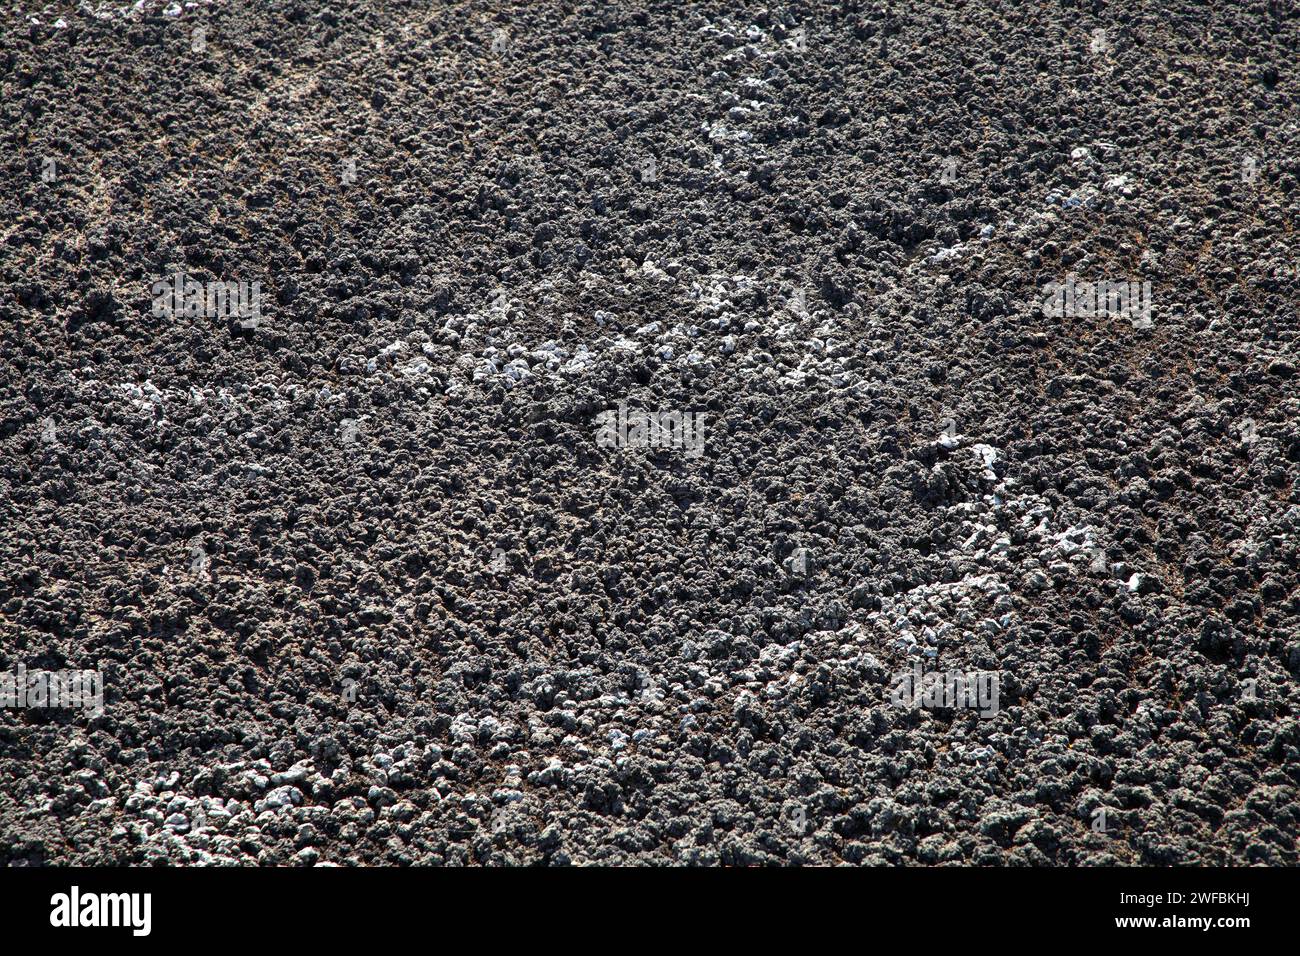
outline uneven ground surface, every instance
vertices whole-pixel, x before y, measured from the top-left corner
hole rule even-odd
[[[1300,11],[1291,3],[677,3],[576,5],[470,2],[9,3],[0,43],[0,668],[101,668],[105,713],[0,710],[0,861],[10,864],[1296,864],[1300,823],[1297,260]],[[251,331],[222,318],[153,318],[150,284],[182,268],[194,278],[260,281],[264,319]],[[704,454],[598,446],[594,416],[615,405],[706,413]],[[890,705],[893,676],[920,660],[926,668],[997,673],[998,714]],[[1048,318],[1035,304],[1071,272],[1081,280],[1150,280],[1152,327],[1114,316]]]

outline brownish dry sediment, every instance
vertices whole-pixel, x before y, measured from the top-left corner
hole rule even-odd
[[[1297,864],[1300,646],[1297,357],[1297,12],[1293,4],[717,3],[586,4],[465,2],[22,3],[0,25],[0,671],[98,671],[104,708],[0,707],[0,864]],[[903,684],[936,672],[967,694],[917,699]]]

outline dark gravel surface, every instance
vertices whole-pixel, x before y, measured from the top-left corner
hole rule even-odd
[[[1297,864],[1300,821],[1297,268],[1300,9],[1289,3],[667,3],[606,5],[396,2],[21,3],[7,4],[0,35],[0,670],[100,669],[105,710],[0,709],[0,863],[34,864]],[[260,282],[262,320],[153,315],[151,284],[181,270],[195,279]],[[595,416],[618,406],[704,414],[703,452],[602,446]],[[916,666],[995,675],[997,712],[891,705],[894,676]],[[1073,274],[1081,281],[1150,281],[1152,320],[1043,314],[1044,288]]]

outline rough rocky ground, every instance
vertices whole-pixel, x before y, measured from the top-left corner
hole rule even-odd
[[[600,4],[279,0],[189,5],[19,1],[0,24],[0,668],[101,667],[105,713],[0,710],[0,862],[34,864],[1296,864],[1300,817],[1297,345],[1298,10],[1292,3],[692,3]],[[261,281],[262,323],[151,316],[150,282],[181,269],[199,278]],[[704,455],[599,447],[593,418],[618,404],[707,413]],[[891,676],[921,660],[931,667],[997,672],[999,714],[891,707]],[[1036,306],[1045,285],[1067,276],[1152,282],[1152,328],[1111,316],[1049,319]]]

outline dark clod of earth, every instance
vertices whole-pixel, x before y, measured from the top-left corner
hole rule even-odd
[[[1300,8],[1291,3],[873,2],[575,4],[385,0],[14,1],[0,32],[0,864],[246,865],[1297,864],[1300,826],[1300,398],[1298,394]]]

